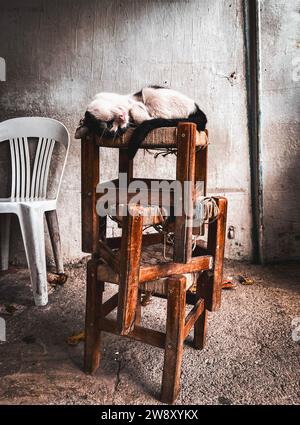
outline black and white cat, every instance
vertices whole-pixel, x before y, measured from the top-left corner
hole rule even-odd
[[[180,121],[197,123],[197,130],[202,131],[205,129],[207,121],[206,116],[192,99],[174,90],[158,86],[149,86],[134,94],[124,95],[103,92],[96,95],[92,102],[88,106],[84,117],[81,121],[80,126],[76,133],[76,137],[79,138],[87,131],[100,135],[110,136],[114,137],[123,133],[129,127],[136,126],[129,142],[128,153],[129,158],[133,158],[142,142],[150,131],[156,128],[163,127],[172,127],[177,125]]]

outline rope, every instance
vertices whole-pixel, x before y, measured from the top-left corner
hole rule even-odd
[[[176,156],[177,156],[177,148],[165,147],[167,148],[157,148],[153,149],[149,148],[145,149],[150,155],[153,155],[155,159],[160,156],[165,157],[166,157],[173,154]],[[204,149],[205,148],[210,144],[208,143],[204,144],[206,145],[200,145],[196,146],[196,152],[197,152]]]
[[[199,220],[199,229],[205,224],[212,223],[218,218],[219,214],[219,209],[217,204],[214,198],[210,197],[203,197],[198,199],[195,205],[195,220]],[[161,223],[157,224],[151,224],[144,227],[142,231],[152,228],[159,233],[163,234],[164,239],[163,248],[163,255],[164,259],[168,260],[167,256],[166,258],[167,245],[174,245],[174,239],[175,237],[174,232],[167,232],[169,221],[169,219],[164,216],[160,207],[157,207],[157,212],[160,217]],[[201,235],[192,235],[192,250],[194,251],[197,245],[197,241],[200,239]],[[120,225],[122,225],[122,221],[115,216],[109,215],[110,219]]]

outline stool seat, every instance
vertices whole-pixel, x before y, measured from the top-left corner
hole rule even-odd
[[[160,265],[170,263],[173,261],[173,246],[169,244],[165,246],[162,243],[142,247],[140,266],[149,266]],[[155,280],[143,282],[140,285],[140,290],[142,291],[155,293],[157,295],[162,295],[166,296],[168,291],[167,284],[168,277],[163,277]],[[97,271],[97,279],[100,281],[104,281],[115,284],[119,284],[119,274],[115,272],[114,267],[110,265],[108,260],[106,264],[103,260],[98,266]],[[186,290],[190,290],[193,286],[195,287],[199,276],[199,272],[193,272],[189,273],[183,273],[183,275],[186,279]],[[120,251],[117,249],[113,251],[117,259],[120,258]]]
[[[146,137],[142,143],[140,147],[148,149],[165,148],[177,148],[177,135],[178,127],[161,127],[149,133]],[[102,137],[94,135],[91,136],[87,135],[86,138],[93,137],[94,143],[99,146],[103,147],[118,148],[127,148],[134,129],[129,128],[124,134],[120,136],[115,138],[111,137]],[[208,139],[207,132],[203,131],[199,132],[197,130],[196,135],[196,146],[200,146],[205,147],[208,143]]]
[[[166,209],[162,207],[154,205],[150,206],[145,206],[139,205],[139,211],[143,218],[143,226],[151,226],[164,223],[165,219],[167,218],[168,214]],[[126,216],[128,209],[128,204],[113,204],[108,207],[107,214],[115,221],[121,226],[124,218]]]

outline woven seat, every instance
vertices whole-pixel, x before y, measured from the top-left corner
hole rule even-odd
[[[173,259],[173,246],[169,244],[166,246],[162,243],[144,247],[141,254],[141,259],[140,266],[151,266],[172,263]],[[140,283],[140,290],[143,292],[150,292],[159,295],[167,295],[167,277],[163,277],[155,280]],[[119,284],[119,274],[115,272],[113,267],[111,267],[108,259],[107,263],[98,264],[97,275],[98,280],[115,284]],[[196,285],[199,272],[193,272],[191,273],[184,273],[183,275],[186,279],[186,291]],[[120,258],[120,251],[117,249],[113,251],[117,259]]]
[[[152,226],[158,224],[160,224],[164,222],[168,214],[165,208],[154,205],[152,206],[139,206],[139,210],[143,217],[143,226]],[[122,225],[123,218],[126,216],[128,208],[128,204],[112,204],[108,209],[108,215],[115,221]]]
[[[176,148],[177,146],[176,142],[177,138],[177,127],[163,127],[155,130],[148,134],[140,146],[140,148],[150,149],[163,148]],[[93,137],[96,145],[104,147],[117,148],[127,148],[134,129],[128,129],[124,134],[116,138],[108,137],[96,136],[92,135],[91,137]],[[201,147],[207,146],[208,140],[207,133],[206,131],[196,132],[196,146]],[[80,134],[78,134],[75,138],[81,138]],[[87,136],[86,139],[87,139],[91,136]]]

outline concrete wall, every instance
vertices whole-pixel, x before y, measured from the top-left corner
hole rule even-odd
[[[207,114],[209,121],[210,140],[209,167],[209,192],[225,195],[230,199],[228,225],[235,226],[235,239],[227,241],[227,257],[243,259],[251,257],[251,217],[249,181],[249,162],[245,71],[243,5],[242,0],[223,1],[215,0],[175,0],[171,1],[137,0],[120,1],[96,0],[12,0],[8,1],[0,0],[0,56],[7,60],[7,82],[0,82],[0,120],[16,116],[33,115],[49,116],[61,120],[73,135],[77,124],[88,102],[96,92],[104,90],[109,91],[130,92],[150,83],[169,85],[194,97]],[[80,258],[80,145],[77,140],[72,140],[69,159],[62,187],[58,209],[65,260]],[[154,159],[148,154],[140,152],[135,165],[137,175],[152,176],[154,163],[161,177],[174,177],[172,159]],[[102,150],[101,178],[112,178],[116,165],[115,152]],[[15,227],[10,258],[17,260],[22,258],[22,244],[16,242],[19,237]]]
[[[299,171],[300,157],[300,144],[299,140],[300,128],[299,120],[300,110],[300,1],[270,0],[263,0],[261,4],[261,134],[263,193],[263,251],[265,261],[300,259],[300,175]]]

